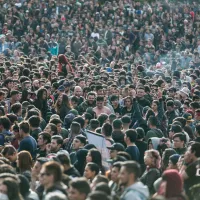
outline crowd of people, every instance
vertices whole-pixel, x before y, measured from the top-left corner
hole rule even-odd
[[[137,1],[127,0],[56,0],[20,0],[12,1],[0,0],[0,146],[0,200],[145,200],[200,200],[200,43],[200,5],[198,0],[184,0],[180,1],[166,0]],[[103,137],[109,158],[104,161],[102,149],[94,145],[95,143],[88,138],[88,133]]]

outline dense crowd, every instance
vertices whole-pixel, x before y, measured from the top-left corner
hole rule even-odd
[[[148,1],[116,0],[59,0],[55,1],[51,0],[0,0],[0,168],[0,200],[146,200],[200,200],[200,43],[200,6],[199,1],[185,0],[180,1],[166,0]],[[99,138],[99,144],[103,140],[102,148],[96,145],[97,141],[89,139],[93,134],[93,138]],[[105,152],[109,153],[105,160]]]

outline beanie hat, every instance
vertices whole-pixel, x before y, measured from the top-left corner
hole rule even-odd
[[[176,165],[180,157],[180,155],[179,154],[175,154],[171,156],[170,155],[169,160],[174,164],[172,165]]]

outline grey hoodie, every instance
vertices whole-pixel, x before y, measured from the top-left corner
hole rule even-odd
[[[127,188],[125,190],[122,195],[121,194],[120,200],[147,200],[149,197],[149,191],[147,186],[146,186],[141,182],[137,182]]]

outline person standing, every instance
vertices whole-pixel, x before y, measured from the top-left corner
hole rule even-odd
[[[140,166],[137,162],[133,161],[127,161],[123,163],[120,171],[119,178],[120,184],[124,186],[125,189],[120,198],[120,200],[132,200],[134,196],[134,200],[147,200],[149,197],[149,192],[147,186],[146,186],[141,182],[139,181],[140,171]]]

